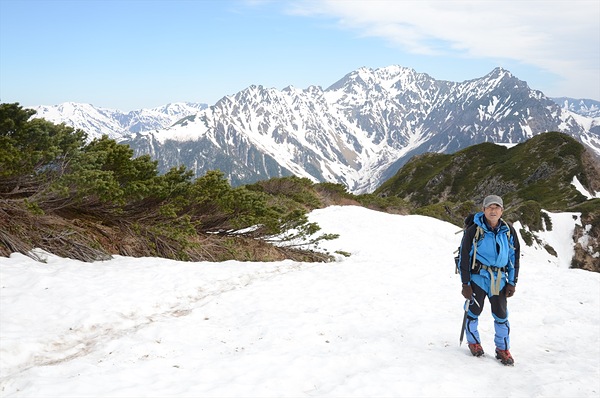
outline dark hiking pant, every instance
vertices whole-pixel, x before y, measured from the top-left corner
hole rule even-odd
[[[495,336],[494,340],[497,348],[504,350],[509,349],[510,343],[509,332],[510,334],[510,325],[508,321],[507,299],[505,293],[505,289],[500,290],[500,295],[488,297],[486,292],[475,283],[471,283],[476,302],[474,301],[470,303],[465,332],[469,344],[481,344],[478,329],[478,318],[483,309],[486,297],[490,300],[491,309],[494,320]]]

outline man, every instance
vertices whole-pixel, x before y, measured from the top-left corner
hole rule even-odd
[[[504,207],[502,198],[496,195],[489,195],[484,199],[482,210],[474,215],[474,223],[466,229],[461,243],[459,260],[462,285],[462,295],[470,301],[465,329],[469,349],[474,356],[480,356],[484,354],[478,330],[478,318],[483,309],[486,295],[491,305],[491,311],[494,319],[496,358],[506,365],[514,365],[514,360],[509,350],[510,346],[510,325],[508,320],[507,297],[512,297],[515,292],[519,269],[520,246],[518,238],[513,227],[501,219]]]

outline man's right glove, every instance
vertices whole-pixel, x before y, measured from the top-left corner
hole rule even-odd
[[[468,284],[463,284],[462,287],[462,294],[465,299],[471,299],[473,295],[473,291],[471,286]]]
[[[511,297],[514,295],[516,288],[515,286],[508,283],[507,282],[505,290],[506,296],[507,297]]]

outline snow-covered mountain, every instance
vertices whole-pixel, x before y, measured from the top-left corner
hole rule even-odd
[[[184,165],[200,176],[210,170],[221,169],[233,186],[291,174],[317,181],[341,182],[353,193],[370,192],[390,177],[413,156],[426,152],[451,153],[480,142],[517,143],[547,131],[560,131],[574,136],[600,156],[600,116],[595,116],[595,101],[581,100],[576,107],[570,99],[559,104],[503,69],[497,68],[482,78],[461,82],[441,81],[400,65],[377,69],[361,68],[348,74],[327,89],[316,86],[300,89],[291,86],[281,90],[253,85],[233,95],[224,97],[211,107],[201,104],[170,104],[163,108],[122,113],[81,104],[66,103],[56,107],[38,107],[38,116],[87,130],[91,138],[104,134],[131,145],[136,155],[149,154],[159,162],[160,170],[164,172],[175,166]]]
[[[210,169],[221,169],[234,186],[267,178],[292,174],[318,181],[329,181],[342,183],[355,193],[371,191],[391,176],[413,155],[428,152],[453,152],[480,142],[519,143],[541,132],[560,131],[572,135],[600,154],[600,119],[582,116],[560,106],[504,69],[498,68],[481,78],[460,83],[436,80],[425,74],[398,65],[377,69],[362,68],[350,73],[325,90],[315,85],[303,90],[289,86],[282,90],[253,86],[220,100],[216,104],[165,129],[135,134],[127,141],[137,155],[149,154],[159,161],[163,171],[180,164],[185,165],[200,176]]]
[[[565,97],[559,97],[557,98],[552,98],[552,100],[566,109],[577,114],[588,117],[596,118],[600,117],[600,101],[597,101],[589,99],[577,99]]]
[[[106,135],[116,140],[120,140],[136,132],[166,128],[182,118],[206,108],[207,104],[193,103],[171,103],[158,108],[135,110],[126,113],[118,110],[94,107],[90,104],[68,102],[59,105],[31,107],[37,112],[34,117],[46,119],[54,123],[64,123],[70,126],[84,130],[90,140]]]

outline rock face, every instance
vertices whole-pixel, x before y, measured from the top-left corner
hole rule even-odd
[[[574,236],[575,248],[575,253],[572,264],[572,268],[580,268],[596,272],[600,272],[600,199],[596,199],[588,211],[583,214],[581,218],[582,226],[576,225]],[[600,192],[600,161],[587,150],[582,160],[585,168],[589,170],[588,179],[590,191],[595,192]]]
[[[575,247],[575,254],[572,261],[572,267],[584,269],[589,271],[600,272],[600,211],[597,211],[593,214],[587,214],[581,218],[582,226],[576,226],[574,235]]]

